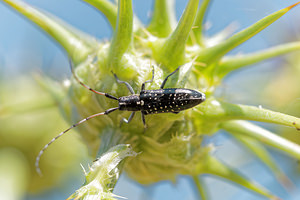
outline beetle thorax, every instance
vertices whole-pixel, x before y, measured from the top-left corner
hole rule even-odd
[[[136,95],[124,96],[119,98],[119,110],[134,111],[140,111],[142,106],[143,106],[144,103],[145,102],[140,100],[140,96],[135,94]]]

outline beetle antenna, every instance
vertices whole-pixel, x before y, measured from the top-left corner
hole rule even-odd
[[[82,86],[91,91],[97,94],[103,95],[107,97],[108,98],[116,100],[117,100],[119,99],[107,93],[100,92],[91,88],[87,85],[82,82],[77,76],[75,73],[74,68],[74,64],[71,59],[70,57],[69,60],[71,71],[73,75],[77,82],[81,84]]]
[[[83,119],[70,127],[52,139],[49,143],[44,146],[42,150],[41,150],[36,158],[35,165],[37,173],[41,176],[42,176],[42,173],[39,166],[40,159],[43,154],[45,151],[49,146],[50,145],[59,138],[73,128],[88,120],[98,116],[107,115],[112,112],[119,109],[119,107],[115,107],[117,108],[111,108],[107,110],[104,112],[98,113],[90,116],[84,119]]]

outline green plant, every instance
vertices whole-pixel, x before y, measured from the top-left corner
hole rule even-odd
[[[300,2],[276,12],[264,18],[247,28],[229,37],[224,32],[222,40],[207,39],[203,35],[203,23],[205,14],[210,1],[204,0],[199,7],[199,0],[190,0],[177,25],[172,8],[173,0],[155,0],[153,18],[146,29],[134,15],[132,9],[132,4],[130,0],[119,0],[118,5],[105,0],[84,0],[99,9],[105,15],[114,29],[114,34],[111,42],[102,42],[77,30],[52,16],[36,9],[20,1],[8,0],[2,0],[35,23],[44,30],[62,46],[76,65],[76,73],[84,83],[100,91],[108,92],[116,96],[124,96],[129,93],[116,83],[110,71],[113,70],[123,80],[129,81],[135,91],[139,91],[141,83],[151,78],[150,62],[156,70],[154,83],[146,87],[150,89],[158,88],[164,77],[180,65],[182,66],[178,74],[166,86],[177,87],[198,88],[206,94],[207,100],[196,108],[176,115],[172,114],[155,115],[147,117],[148,128],[145,133],[141,122],[137,116],[130,125],[118,126],[120,119],[129,114],[120,112],[92,120],[88,123],[78,128],[88,147],[92,156],[97,154],[104,155],[95,162],[87,176],[86,185],[77,191],[72,197],[76,199],[88,199],[97,196],[101,199],[113,199],[114,195],[111,192],[117,180],[120,171],[118,167],[126,171],[128,175],[139,183],[146,184],[152,183],[162,180],[174,180],[178,174],[189,175],[193,177],[201,195],[202,199],[208,199],[207,195],[197,175],[209,173],[232,181],[271,199],[277,199],[274,195],[218,160],[210,153],[213,147],[201,145],[203,135],[211,135],[222,129],[227,131],[253,151],[277,176],[281,182],[284,178],[265,149],[264,144],[277,148],[296,158],[300,158],[300,147],[264,129],[244,120],[249,120],[280,124],[300,129],[300,119],[295,117],[258,107],[233,104],[222,101],[214,97],[214,91],[222,83],[222,79],[228,74],[243,67],[292,51],[300,49],[299,42],[288,43],[259,52],[231,57],[226,54],[277,20]],[[69,91],[69,100],[72,105],[63,100],[60,105],[65,112],[70,112],[75,105],[79,119],[114,106],[116,103],[90,93],[73,79]],[[124,157],[128,157],[122,164],[118,165]]]
[[[1,187],[0,192],[0,199],[14,200],[17,199],[23,199],[27,193],[35,194],[54,186],[62,186],[61,182],[67,178],[65,172],[67,171],[71,174],[76,174],[75,166],[84,158],[85,151],[80,151],[77,149],[82,149],[82,144],[77,141],[75,135],[70,135],[69,140],[63,144],[57,144],[53,150],[46,155],[43,163],[44,177],[42,180],[35,171],[34,163],[37,153],[44,144],[48,142],[49,138],[54,137],[58,131],[67,126],[67,123],[61,118],[61,113],[57,107],[57,101],[62,101],[67,91],[55,86],[59,84],[48,84],[45,76],[40,84],[36,81],[30,80],[25,76],[20,76],[10,84],[1,84],[0,105],[0,174],[0,183]],[[50,88],[54,89],[52,94],[42,88]],[[56,154],[55,159],[54,163],[52,158]],[[56,100],[52,98],[55,94]]]

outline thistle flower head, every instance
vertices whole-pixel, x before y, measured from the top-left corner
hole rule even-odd
[[[154,66],[155,76],[153,83],[146,85],[146,89],[158,89],[167,74],[175,70],[178,66],[182,66],[178,72],[167,81],[166,88],[181,88],[185,87],[202,91],[206,94],[207,100],[195,108],[175,115],[171,113],[147,116],[146,121],[148,128],[144,131],[140,117],[135,117],[130,124],[119,127],[120,120],[124,117],[128,117],[130,113],[118,112],[92,120],[84,126],[78,128],[90,150],[91,154],[103,153],[115,145],[124,144],[130,144],[135,152],[141,152],[137,157],[127,160],[123,166],[124,171],[135,180],[141,183],[148,184],[163,180],[174,180],[178,173],[193,176],[197,182],[197,176],[202,174],[209,173],[235,182],[249,189],[269,198],[276,199],[272,194],[216,159],[210,154],[211,146],[202,146],[202,135],[211,135],[222,129],[227,131],[252,150],[255,155],[259,158],[276,174],[281,174],[272,161],[263,144],[269,145],[279,149],[296,158],[300,158],[300,147],[266,130],[243,120],[249,120],[280,124],[300,129],[300,119],[292,116],[254,106],[240,105],[224,102],[214,96],[214,92],[221,83],[224,77],[238,69],[292,51],[300,49],[299,42],[284,44],[258,52],[242,55],[226,55],[232,50],[260,32],[288,12],[300,2],[280,10],[269,15],[245,29],[229,37],[224,31],[222,39],[214,40],[204,37],[203,28],[206,11],[209,5],[210,0],[203,0],[200,5],[198,0],[189,0],[180,20],[176,23],[173,7],[174,0],[155,0],[153,16],[149,25],[143,26],[133,13],[131,0],[119,0],[116,4],[106,0],[84,0],[88,3],[100,10],[107,18],[114,30],[113,38],[108,42],[99,41],[69,26],[50,15],[40,11],[20,1],[8,0],[2,0],[35,23],[58,42],[66,51],[76,66],[75,72],[81,81],[90,87],[118,97],[125,96],[129,94],[125,86],[117,83],[111,72],[117,74],[120,79],[128,82],[138,95],[142,83],[151,79],[151,67]],[[116,106],[116,102],[94,94],[83,87],[72,77],[69,89],[69,99],[73,104],[65,107],[76,107],[76,115],[78,120],[88,116]],[[104,181],[110,180],[110,169],[94,163],[93,167],[87,175],[87,184],[76,193],[81,197],[95,194],[96,187],[86,189],[97,179],[98,175],[90,175],[97,171],[106,171],[102,177]],[[201,195],[205,198],[205,193],[200,184],[197,184]],[[108,190],[102,186],[107,184],[100,183],[101,187],[96,188],[101,192]],[[118,163],[126,156],[119,156]]]

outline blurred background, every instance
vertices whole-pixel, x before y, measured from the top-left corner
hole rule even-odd
[[[36,80],[37,74],[42,74],[58,82],[66,80],[70,75],[69,65],[66,54],[57,44],[33,24],[6,6],[0,0],[0,195],[0,199],[11,200],[23,199],[30,200],[42,199],[47,200],[65,199],[83,184],[84,178],[80,165],[81,162],[85,167],[92,159],[88,157],[87,148],[80,142],[80,138],[75,131],[71,132],[51,147],[43,158],[44,162],[42,166],[45,176],[40,179],[34,171],[34,160],[38,151],[53,137],[70,125],[64,121],[56,104],[52,97]],[[300,68],[299,51],[246,68],[228,76],[223,84],[218,90],[216,95],[230,102],[252,105],[258,105],[300,117]],[[300,177],[297,161],[280,152],[269,149],[278,165],[294,183],[296,188],[288,192],[277,182],[272,173],[242,146],[234,141],[224,133],[219,133],[209,138],[209,142],[216,144],[217,148],[216,156],[227,164],[236,168],[245,175],[258,182],[275,194],[286,200],[300,199]],[[237,31],[245,28],[271,13],[295,3],[297,0],[256,0],[248,1],[226,0],[212,0],[206,24],[207,30],[206,34],[210,36],[220,31],[231,24]],[[73,26],[99,39],[111,39],[112,31],[108,23],[98,11],[80,0],[25,0],[30,4],[47,11],[57,16]],[[198,199],[192,180],[188,177],[179,176],[175,184],[167,181],[148,186],[142,186],[122,175],[114,193],[132,200],[139,199],[170,199],[177,200],[186,199],[191,200]],[[265,30],[233,51],[232,54],[252,52],[286,42],[299,40],[300,32],[300,7],[296,7]],[[241,187],[214,177],[206,176],[205,181],[211,199],[252,199],[259,200],[264,198],[245,190]],[[145,0],[133,0],[134,12],[144,24],[148,24],[152,12],[153,1]],[[289,139],[299,143],[300,139],[296,132],[291,129],[268,125],[267,128],[281,134]],[[188,0],[176,0],[176,12],[178,20],[186,5]],[[56,91],[63,96],[64,91]]]

